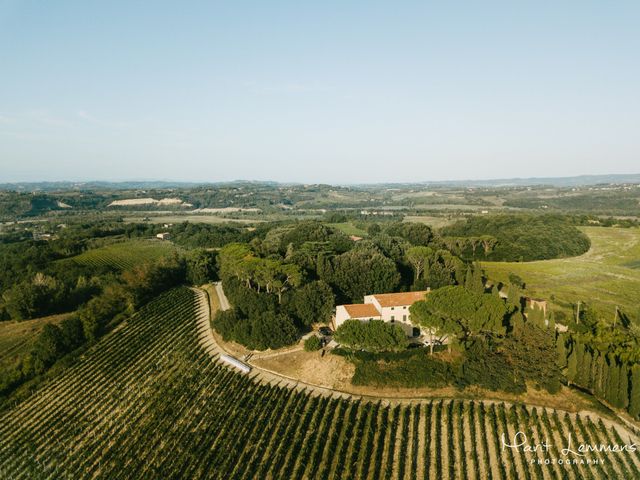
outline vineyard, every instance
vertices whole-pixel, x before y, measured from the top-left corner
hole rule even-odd
[[[197,319],[207,314],[203,295],[182,287],[159,297],[121,327],[94,346],[75,364],[23,402],[0,414],[0,479],[79,478],[223,478],[274,479],[323,478],[416,479],[463,478],[467,479],[640,478],[640,458],[637,453],[587,454],[586,459],[604,458],[603,465],[529,463],[533,460],[576,458],[561,456],[570,434],[573,444],[629,444],[629,433],[594,415],[575,415],[538,407],[474,401],[438,400],[393,403],[319,396],[307,391],[258,382],[252,376],[242,375],[221,365],[199,346]],[[525,453],[510,449],[502,450],[500,437],[504,433],[510,443],[518,430],[526,433],[531,444],[546,440],[554,447],[548,452]]]
[[[81,265],[96,266],[106,266],[116,268],[120,270],[126,270],[134,267],[144,262],[157,260],[176,250],[172,243],[153,240],[132,240],[128,241],[110,244],[102,247],[89,250],[79,255],[74,257],[70,260]]]

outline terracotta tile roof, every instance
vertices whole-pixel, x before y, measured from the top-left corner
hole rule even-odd
[[[379,294],[371,295],[377,300],[381,307],[403,306],[407,306],[424,299],[428,291],[417,291],[415,292],[407,292],[395,293]]]
[[[350,304],[346,305],[343,305],[350,317],[351,318],[358,318],[379,317],[381,314],[373,304]]]

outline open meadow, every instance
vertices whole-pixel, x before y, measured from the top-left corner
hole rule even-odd
[[[530,262],[483,262],[482,266],[492,280],[507,282],[509,273],[513,272],[525,280],[527,292],[532,296],[552,300],[557,309],[570,313],[572,305],[580,301],[591,306],[605,318],[613,320],[616,306],[633,319],[637,319],[640,307],[640,228],[591,227],[582,227],[581,230],[587,234],[591,241],[591,247],[588,252],[578,257]]]

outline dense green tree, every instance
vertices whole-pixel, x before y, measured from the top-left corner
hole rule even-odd
[[[414,274],[414,281],[418,281],[420,278],[424,278],[425,273],[429,270],[430,264],[433,258],[434,253],[433,248],[421,246],[415,246],[407,249],[406,256],[407,260],[412,267]]]
[[[556,346],[553,333],[537,326],[528,323],[521,329],[514,331],[512,335],[507,336],[499,346],[500,350],[507,356],[511,365],[523,375],[524,379],[533,382],[537,388],[543,388],[551,393],[557,393],[560,389],[560,381],[561,373],[556,360]]]
[[[428,271],[425,271],[425,279],[426,285],[433,289],[437,289],[445,286],[452,285],[463,284],[465,277],[466,267],[462,261],[456,256],[445,250],[438,250],[434,254],[430,263]]]
[[[287,300],[285,306],[290,314],[295,317],[301,326],[307,327],[316,322],[325,323],[329,323],[334,307],[334,296],[329,285],[322,281],[315,281],[309,283],[298,289],[292,291]]]
[[[65,352],[64,338],[60,328],[56,325],[49,323],[44,325],[43,329],[38,336],[29,354],[23,364],[23,371],[25,375],[31,375],[41,373]]]
[[[82,322],[78,316],[75,315],[63,320],[60,324],[60,327],[63,343],[65,350],[69,351],[73,350],[85,342],[84,332]]]
[[[394,262],[375,249],[356,248],[339,256],[335,257],[332,263],[332,272],[330,278],[330,283],[335,285],[345,300],[353,302],[361,302],[366,294],[393,292],[399,283],[400,275]]]
[[[426,332],[429,337],[430,354],[433,354],[433,350],[436,337],[447,337],[456,335],[460,333],[460,329],[456,323],[450,321],[444,317],[433,313],[426,301],[419,301],[410,306],[411,322]],[[451,344],[451,339],[449,339],[449,347]]]
[[[500,335],[506,335],[507,329],[509,312],[503,301],[489,294],[478,294],[470,291],[461,286],[449,286],[432,291],[421,306],[419,301],[411,309],[419,314],[417,318],[421,319],[433,316],[442,319],[447,325],[446,332],[456,332],[460,340],[465,340],[472,336],[484,333],[494,333]]]
[[[410,243],[400,237],[394,237],[384,234],[375,236],[371,240],[372,244],[380,250],[382,254],[391,259],[398,264],[400,264],[405,261],[408,252],[412,247]]]
[[[403,238],[413,245],[418,246],[427,246],[435,241],[435,236],[432,229],[427,225],[421,223],[405,222],[397,222],[387,226],[384,231],[389,235]]]
[[[458,384],[463,387],[471,385],[475,385],[495,391],[500,390],[513,393],[523,393],[527,389],[522,373],[510,363],[509,357],[500,349],[495,346],[491,337],[476,337],[470,344],[465,352],[465,359],[463,363]]]
[[[194,285],[202,285],[214,281],[218,279],[217,272],[217,252],[201,249],[197,249],[189,253],[186,262],[186,278],[188,282]]]
[[[28,319],[46,315],[60,311],[58,307],[62,302],[67,292],[65,286],[54,278],[39,272],[30,279],[15,284],[2,294],[2,298],[4,307],[11,317],[16,320]]]
[[[376,223],[372,223],[374,224],[369,225],[367,229],[367,231],[370,236],[374,236],[378,234],[382,231],[382,229],[380,225]]]

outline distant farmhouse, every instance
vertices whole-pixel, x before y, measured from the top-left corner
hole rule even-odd
[[[352,319],[364,321],[377,320],[383,320],[391,323],[395,323],[403,329],[407,336],[414,336],[414,326],[410,320],[410,314],[409,307],[417,301],[424,300],[429,290],[424,291],[378,294],[368,295],[364,297],[364,303],[360,304],[337,305],[336,309],[335,326],[337,328],[347,320]]]
[[[170,233],[166,232],[162,232],[164,233],[159,233],[155,236],[159,239],[162,240],[170,240],[171,238],[171,237]]]

